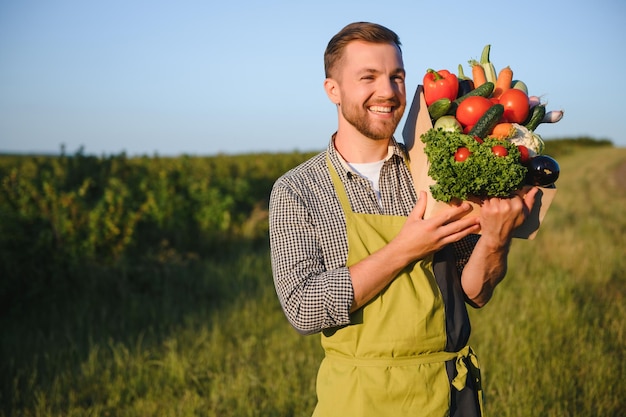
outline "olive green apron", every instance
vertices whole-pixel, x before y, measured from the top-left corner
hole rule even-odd
[[[318,417],[336,416],[345,417],[388,416],[392,417],[413,416],[448,416],[450,411],[450,384],[445,365],[448,360],[456,360],[457,375],[452,384],[460,391],[465,385],[468,370],[464,359],[468,357],[478,370],[478,362],[468,346],[458,352],[446,352],[445,306],[433,273],[432,264],[433,257],[429,256],[406,267],[387,288],[363,307],[351,315],[351,325],[322,332],[322,345],[326,353],[318,371],[317,384],[318,401],[313,416]],[[363,214],[352,211],[345,189],[331,163],[327,160],[332,179],[346,218],[348,252],[347,267],[352,265],[383,247],[399,232],[406,220],[404,216]]]

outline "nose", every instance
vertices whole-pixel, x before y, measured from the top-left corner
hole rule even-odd
[[[392,100],[403,102],[406,96],[404,88],[404,82],[395,75],[389,76],[382,76],[378,78],[378,82],[376,86],[377,89],[376,94],[379,99]]]
[[[392,78],[386,77],[379,77],[379,81],[377,87],[377,95],[382,98],[389,98],[394,97],[397,93],[397,85]]]

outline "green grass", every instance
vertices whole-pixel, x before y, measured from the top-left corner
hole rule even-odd
[[[73,303],[60,306],[42,298],[41,310],[18,321],[1,323],[9,336],[2,341],[4,357],[9,359],[11,378],[4,372],[2,396],[4,415],[37,416],[262,416],[306,415],[313,404],[314,377],[321,353],[316,337],[302,338],[289,328],[280,309],[271,281],[267,248],[242,248],[241,255],[218,262],[205,262],[198,265],[131,272],[113,279],[86,274],[86,281],[96,283],[93,287],[83,288],[80,297],[64,300]]]
[[[174,261],[122,268],[73,270],[49,278],[49,285],[1,317],[0,416],[221,416],[309,416],[315,404],[315,377],[322,355],[318,336],[301,337],[289,326],[282,313],[273,289],[267,246],[246,246],[221,260]],[[487,414],[493,416],[620,416],[626,409],[626,385],[621,380],[626,373],[626,204],[625,177],[619,186],[615,170],[626,161],[626,149],[583,149],[558,158],[562,169],[556,197],[535,241],[515,240],[510,257],[510,272],[486,308],[471,311],[473,326],[472,343],[480,357],[485,381]]]

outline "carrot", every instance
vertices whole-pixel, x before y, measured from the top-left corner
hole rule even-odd
[[[512,124],[513,123],[503,122],[497,124],[493,129],[489,136],[501,140],[509,138],[515,135],[516,130]]]
[[[492,96],[494,98],[499,98],[503,93],[511,88],[511,85],[513,76],[513,72],[509,66],[501,69],[499,73],[497,78]]]
[[[479,62],[474,60],[470,60],[469,63],[471,67],[472,71],[472,76],[475,89],[476,88],[483,84],[487,82],[484,69]]]

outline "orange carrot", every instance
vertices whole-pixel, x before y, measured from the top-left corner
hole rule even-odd
[[[511,137],[515,135],[516,130],[512,123],[504,122],[502,123],[498,123],[493,129],[489,136],[498,139],[503,140]]]
[[[501,69],[499,73],[496,81],[494,90],[492,96],[494,98],[499,98],[503,93],[511,88],[512,79],[513,77],[513,72],[509,66]]]
[[[474,60],[470,60],[469,63],[471,67],[472,71],[472,76],[475,89],[476,88],[483,84],[487,82],[484,69],[479,62]]]

